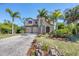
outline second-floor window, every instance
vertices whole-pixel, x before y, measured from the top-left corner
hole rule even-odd
[[[32,24],[32,21],[28,21],[29,24]]]

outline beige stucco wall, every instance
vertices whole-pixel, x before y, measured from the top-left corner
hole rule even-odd
[[[41,18],[42,17],[38,18],[38,24],[40,26],[41,25],[39,32],[40,31],[40,33],[46,33],[46,27],[50,27],[50,32],[52,32],[53,31],[53,26],[48,23],[45,21],[46,19],[44,17]],[[41,24],[42,24],[42,25]]]

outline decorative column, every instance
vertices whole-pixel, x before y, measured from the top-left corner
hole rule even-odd
[[[38,21],[38,32],[40,35],[41,30],[40,23],[40,17],[39,16],[37,17]]]

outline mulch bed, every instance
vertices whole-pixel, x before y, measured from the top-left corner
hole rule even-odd
[[[65,41],[65,42],[69,41],[68,38],[64,37],[54,36],[53,35],[49,35],[49,39],[50,38],[54,40]]]

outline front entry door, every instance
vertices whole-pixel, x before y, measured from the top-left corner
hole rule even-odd
[[[46,29],[46,33],[49,33],[50,31],[50,27],[47,26]]]

